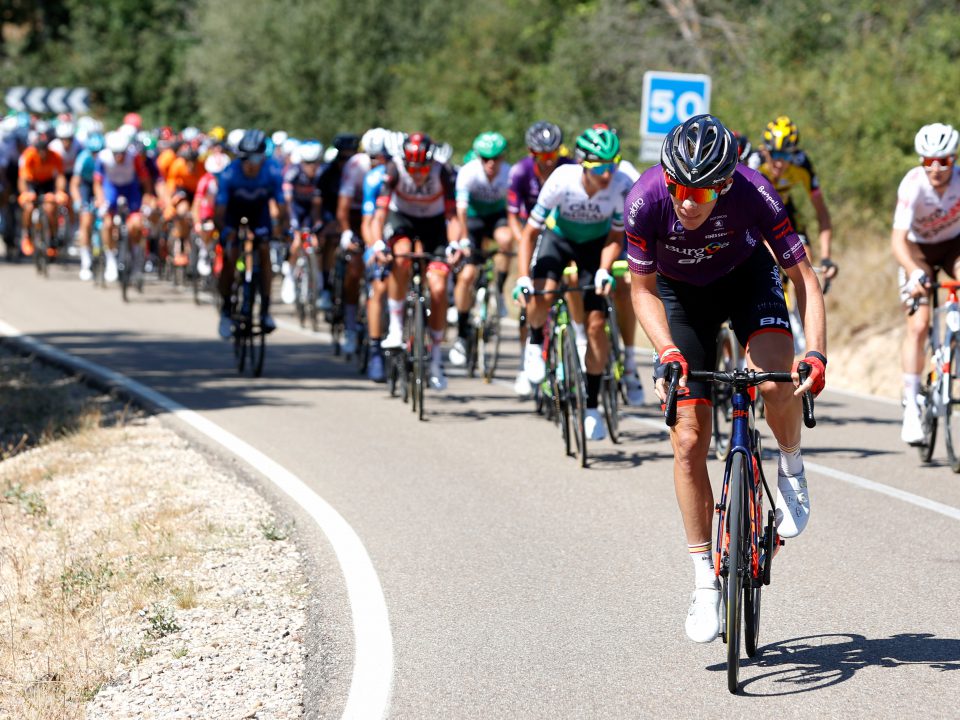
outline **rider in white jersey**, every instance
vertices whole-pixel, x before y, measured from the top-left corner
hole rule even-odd
[[[907,317],[907,329],[902,348],[903,395],[904,413],[901,435],[903,441],[909,444],[922,442],[923,436],[917,399],[925,357],[925,344],[931,316],[927,298],[930,284],[939,268],[954,278],[960,277],[960,170],[956,165],[959,132],[951,126],[938,123],[922,127],[914,143],[922,165],[910,170],[900,183],[891,239],[893,253],[900,265],[899,275],[902,300],[911,308],[916,300],[921,303],[914,314]]]
[[[457,175],[455,190],[457,216],[463,236],[459,244],[465,255],[465,264],[458,273],[454,295],[458,316],[458,337],[449,354],[451,364],[464,366],[467,360],[470,311],[479,268],[484,262],[483,241],[487,238],[495,239],[500,251],[509,252],[512,240],[506,213],[510,176],[510,165],[503,160],[508,142],[499,132],[483,132],[474,140],[473,147],[476,157],[465,164]],[[497,291],[501,296],[509,267],[509,255],[496,255],[494,261],[497,272]],[[502,301],[499,307],[506,308]]]
[[[600,384],[609,351],[605,330],[605,301],[599,296],[610,294],[612,280],[610,271],[622,248],[624,197],[632,185],[629,177],[618,171],[620,143],[616,135],[608,129],[596,130],[592,128],[584,132],[576,141],[578,164],[558,167],[549,177],[542,189],[522,235],[518,263],[521,277],[517,279],[518,299],[524,300],[522,291],[532,289],[552,291],[562,281],[564,269],[574,260],[577,265],[580,285],[594,285],[597,291],[584,294],[588,343],[586,357],[586,411],[585,430],[589,440],[603,439],[606,434],[598,406]],[[527,318],[530,330],[524,357],[524,370],[531,383],[538,384],[546,376],[542,345],[545,321],[552,301],[551,296],[531,296],[528,302]],[[534,237],[539,236],[534,249]]]

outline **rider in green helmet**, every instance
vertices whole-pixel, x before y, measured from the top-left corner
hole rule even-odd
[[[618,136],[612,130],[604,128],[588,128],[577,138],[575,154],[578,161],[597,162],[603,163],[618,162],[620,153],[620,142]]]
[[[473,143],[473,149],[478,156],[485,159],[490,159],[495,158],[503,154],[507,147],[507,142],[503,135],[497,132],[488,131],[480,134],[476,137]]]

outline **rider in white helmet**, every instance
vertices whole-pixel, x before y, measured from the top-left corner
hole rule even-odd
[[[925,363],[925,343],[931,315],[928,297],[930,285],[939,269],[956,279],[960,276],[960,172],[956,166],[958,131],[950,125],[935,123],[921,127],[914,141],[920,164],[908,172],[900,183],[891,239],[892,250],[900,266],[899,273],[901,298],[910,312],[916,310],[907,316],[907,332],[902,345],[903,398],[904,410],[901,439],[908,444],[917,444],[924,441],[917,398],[920,387],[920,379]]]

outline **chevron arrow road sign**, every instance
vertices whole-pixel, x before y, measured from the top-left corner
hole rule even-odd
[[[56,114],[65,112],[84,113],[89,112],[89,91],[85,88],[69,88],[59,87],[50,89],[41,87],[24,87],[20,86],[8,88],[4,97],[5,103],[10,109],[20,112],[24,111],[42,114]]]

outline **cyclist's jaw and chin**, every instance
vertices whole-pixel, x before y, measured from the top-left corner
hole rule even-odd
[[[687,230],[695,230],[701,226],[710,216],[717,202],[716,199],[703,204],[699,204],[690,199],[680,201],[671,197],[675,212],[682,226]]]

